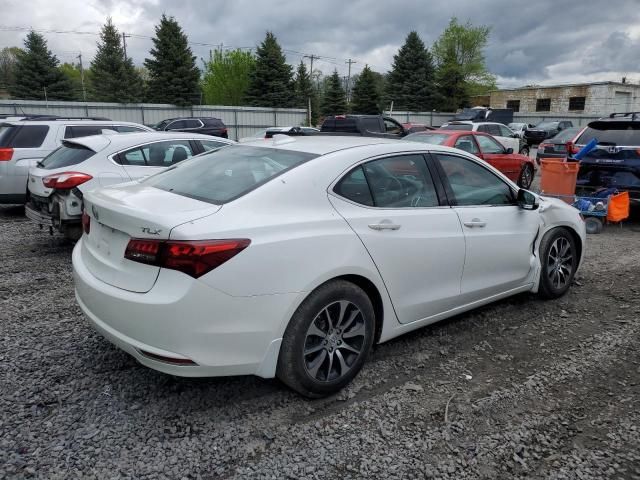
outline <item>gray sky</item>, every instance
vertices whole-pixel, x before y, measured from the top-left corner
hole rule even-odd
[[[175,16],[193,42],[239,47],[253,47],[263,39],[266,30],[274,31],[291,64],[299,62],[302,54],[311,53],[325,57],[313,65],[328,74],[335,68],[346,76],[346,58],[357,60],[352,70],[358,72],[367,62],[375,71],[384,72],[389,69],[394,55],[411,29],[416,30],[428,46],[438,37],[453,15],[464,21],[491,26],[492,32],[486,54],[488,68],[497,75],[500,86],[511,86],[607,80],[619,80],[623,76],[640,83],[640,0],[430,0],[403,0],[396,2],[382,2],[371,0],[323,0],[319,2],[274,0],[262,1],[230,0],[2,0],[0,21],[0,47],[21,45],[26,32],[10,30],[15,27],[62,31],[98,32],[108,15],[120,30],[130,34],[151,37],[162,13]],[[63,61],[71,61],[81,51],[87,64],[95,52],[96,34],[58,34],[44,32],[50,48]],[[137,64],[141,64],[152,45],[150,38],[127,38],[127,50]],[[193,44],[192,49],[197,57],[206,57],[211,47]]]

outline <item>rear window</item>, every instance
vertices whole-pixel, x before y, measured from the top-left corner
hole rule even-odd
[[[166,191],[214,204],[222,204],[238,198],[284,172],[318,156],[319,155],[309,153],[260,147],[232,146],[209,153],[205,153],[179,166],[143,180],[147,184]]]
[[[542,129],[554,129],[558,127],[559,123],[560,122],[543,122],[541,123],[537,124],[535,128]]]
[[[640,122],[592,122],[586,130],[580,136],[576,142],[581,145],[586,144],[594,138],[597,138],[599,144],[606,144],[620,146],[640,146]]]
[[[447,134],[433,133],[426,134],[418,133],[414,134],[410,134],[403,138],[403,140],[413,141],[432,144],[441,145],[451,136]]]
[[[570,128],[568,129],[562,130],[557,134],[553,137],[553,140],[563,142],[567,142],[573,139],[579,131],[581,129],[577,128]]]
[[[442,128],[448,130],[454,130],[459,131],[457,130],[471,131],[473,127],[473,125],[469,124],[449,124],[447,125],[440,128]]]
[[[204,118],[202,120],[205,125],[215,127],[224,127],[224,126],[223,122],[219,119],[215,118]]]
[[[0,128],[0,147],[25,148],[39,148],[43,144],[50,127],[44,125],[2,125]]]
[[[96,153],[94,151],[84,146],[70,143],[64,143],[66,144],[55,150],[42,160],[39,164],[40,167],[46,169],[54,169],[78,165]]]

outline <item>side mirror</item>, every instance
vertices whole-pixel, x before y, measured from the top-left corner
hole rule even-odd
[[[510,147],[505,150],[506,154],[513,154],[514,151],[513,148]]]
[[[517,202],[519,207],[526,210],[536,210],[539,206],[535,195],[527,190],[523,189],[519,189],[517,195]]]

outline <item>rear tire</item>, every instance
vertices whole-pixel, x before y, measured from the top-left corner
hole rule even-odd
[[[519,187],[525,189],[529,189],[532,183],[534,178],[534,170],[533,166],[529,163],[525,163],[525,165],[523,166],[518,179],[518,183],[517,183]]]
[[[573,281],[578,264],[578,254],[575,241],[570,232],[564,228],[555,228],[545,234],[539,247],[541,266],[541,271],[539,283],[539,293],[543,298],[552,299],[561,297],[567,292]]]
[[[307,297],[295,312],[285,332],[279,355],[276,374],[281,381],[302,395],[311,398],[320,398],[337,392],[350,382],[361,369],[372,347],[375,328],[375,315],[371,301],[365,292],[357,286],[344,280],[334,280],[320,286]]]

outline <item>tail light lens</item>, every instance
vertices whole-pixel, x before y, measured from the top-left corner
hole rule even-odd
[[[9,161],[12,159],[13,153],[14,152],[13,148],[0,148],[0,161]]]
[[[43,178],[43,183],[46,188],[52,188],[60,190],[72,189],[92,179],[92,176],[84,173],[76,172],[64,172],[62,173],[54,174]]]
[[[128,242],[124,257],[132,261],[180,271],[194,278],[198,278],[221,265],[245,249],[250,243],[249,239],[204,240],[190,241],[164,241],[148,239],[132,239]]]
[[[82,217],[82,225],[84,233],[88,235],[90,232],[90,216],[84,211],[83,210]]]

